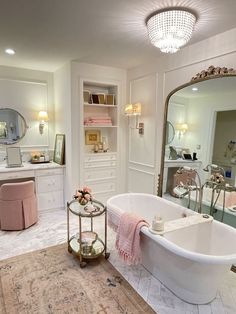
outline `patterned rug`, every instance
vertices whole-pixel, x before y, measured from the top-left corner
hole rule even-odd
[[[94,313],[98,314],[135,313],[155,313],[150,307],[136,292],[129,284],[109,262],[102,257],[96,260],[90,261],[85,268],[80,268],[78,259],[67,252],[67,244],[63,244],[7,259],[0,262],[0,313],[3,314],[54,314],[65,313],[70,314],[74,313],[87,314]]]

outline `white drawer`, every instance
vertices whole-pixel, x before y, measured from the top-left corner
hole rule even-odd
[[[0,180],[8,180],[22,178],[30,178],[35,176],[34,171],[32,170],[28,170],[30,171],[19,171],[15,172],[11,171],[13,172],[1,173],[0,176]]]
[[[95,162],[85,162],[85,167],[86,169],[91,168],[109,167],[116,167],[116,161],[95,161],[97,162],[93,161]]]
[[[38,206],[39,210],[53,209],[56,208],[64,207],[64,200],[63,191],[56,191],[58,192],[45,193],[41,193],[37,194],[38,202]]]
[[[109,181],[107,182],[98,182],[90,183],[89,187],[92,191],[92,196],[93,194],[94,193],[106,193],[115,192],[116,188],[116,186],[115,182]]]
[[[57,175],[53,176],[46,176],[38,177],[37,179],[37,183],[38,193],[41,193],[53,191],[63,190],[63,175]]]
[[[116,154],[111,154],[107,155],[105,154],[101,154],[101,156],[98,152],[98,154],[96,154],[89,156],[85,156],[84,161],[87,162],[92,162],[107,161],[111,161],[116,160]]]
[[[58,175],[63,174],[63,168],[54,168],[50,169],[39,169],[35,171],[36,176],[43,176]]]
[[[96,180],[100,180],[111,179],[116,177],[116,171],[113,167],[113,169],[95,169],[91,171],[89,170],[85,172],[85,180],[86,182],[90,182]]]

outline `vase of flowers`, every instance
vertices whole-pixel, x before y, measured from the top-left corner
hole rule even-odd
[[[91,189],[87,187],[83,187],[82,189],[78,189],[75,194],[74,198],[77,199],[80,204],[81,205],[85,206],[88,202],[92,200]]]

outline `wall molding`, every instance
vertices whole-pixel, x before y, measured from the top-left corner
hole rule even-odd
[[[132,167],[129,167],[128,170],[135,171],[139,172],[144,173],[153,177],[155,176],[155,173],[153,173],[143,170]]]
[[[129,159],[129,163],[132,164],[141,166],[150,168],[155,169],[155,166],[150,164],[143,163],[137,162],[134,161]]]

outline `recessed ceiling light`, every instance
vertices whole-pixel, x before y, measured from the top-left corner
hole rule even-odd
[[[15,53],[16,52],[12,49],[10,48],[6,48],[8,49],[5,49],[5,53],[9,54],[10,55],[14,55]]]
[[[193,87],[192,90],[193,91],[198,91],[198,88],[197,87]]]

